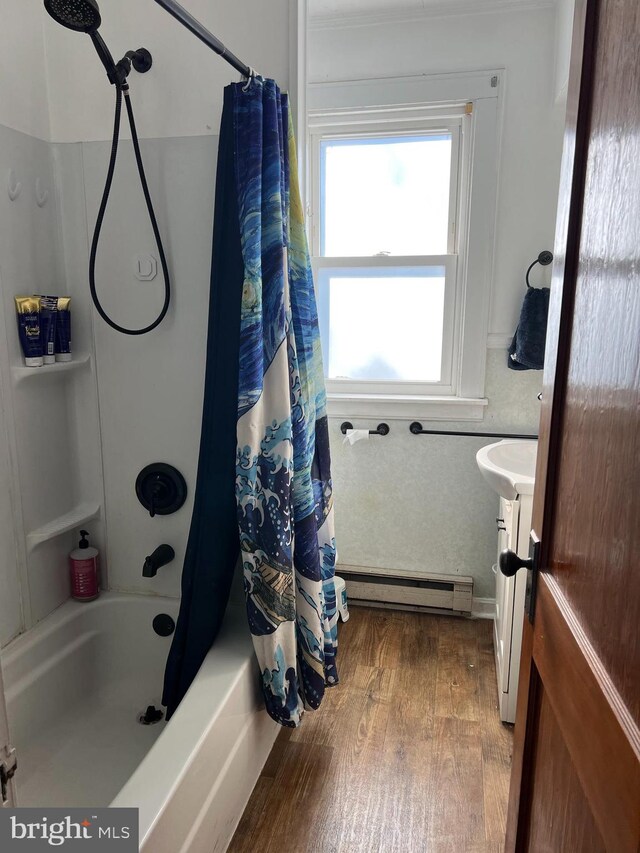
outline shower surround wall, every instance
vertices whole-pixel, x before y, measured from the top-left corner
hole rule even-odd
[[[85,525],[101,553],[104,585],[112,589],[179,596],[182,559],[188,533],[199,443],[205,355],[217,139],[224,85],[238,79],[238,74],[151,0],[104,2],[102,34],[118,58],[128,49],[146,46],[154,55],[153,70],[145,76],[132,73],[131,88],[148,178],[172,272],[173,303],[161,328],[143,338],[126,338],[107,328],[96,316],[90,300],[87,277],[89,244],[106,172],[113,117],[114,94],[88,37],[61,28],[48,17],[40,0],[3,0],[3,25],[0,29],[0,77],[4,82],[0,113],[0,478],[5,487],[0,498],[0,646],[48,615],[69,597],[67,554],[76,544],[76,529]],[[140,281],[135,274],[140,263],[157,254],[124,126],[121,153],[98,257],[97,282],[106,308],[125,324],[137,325],[156,315],[162,292],[161,273],[152,281]],[[287,86],[294,7],[288,1],[235,3],[189,0],[188,9],[256,69]],[[52,292],[72,297],[73,364],[24,371],[15,324],[14,295]],[[151,519],[137,501],[133,485],[139,469],[157,459],[173,463],[184,472],[190,491],[188,503],[174,516]],[[143,558],[164,541],[175,546],[176,559],[153,579],[142,579]],[[20,183],[22,192],[11,202],[8,191]]]
[[[506,368],[506,348],[515,328],[525,290],[524,273],[531,260],[553,243],[564,113],[563,103],[555,101],[554,78],[555,14],[552,8],[518,10],[506,8],[494,13],[404,16],[381,12],[378,23],[365,24],[356,16],[341,24],[340,15],[311,21],[309,37],[309,84],[505,68],[498,184],[496,231],[485,396],[490,400],[482,423],[422,421],[425,429],[537,433],[541,372],[513,372]],[[391,421],[391,435],[344,447],[338,419],[330,422],[339,564],[407,571],[471,575],[474,579],[475,607],[481,612],[490,612],[495,587],[491,567],[495,561],[497,498],[481,479],[474,459],[477,449],[492,439],[410,435],[408,421]],[[537,284],[548,284],[550,271],[537,268],[531,278]],[[355,427],[373,427],[377,422],[352,419]]]
[[[109,557],[109,587],[118,590],[177,596],[192,507],[200,436],[209,296],[217,144],[224,85],[237,80],[239,74],[186,31],[152,0],[111,0],[103,9],[102,36],[116,55],[144,45],[155,60],[150,74],[130,76],[131,94],[147,175],[172,276],[172,305],[160,328],[142,337],[123,336],[94,319]],[[45,27],[49,73],[53,81],[69,81],[67,86],[51,86],[52,129],[63,197],[64,246],[70,276],[86,284],[89,242],[101,196],[110,148],[114,96],[89,40],[47,21]],[[137,279],[138,264],[158,256],[124,124],[118,164],[98,252],[96,278],[99,295],[109,315],[125,326],[143,325],[156,316],[162,303],[163,287],[160,263],[154,280]],[[289,1],[210,4],[207,0],[190,0],[187,8],[242,59],[286,87],[289,76]],[[174,515],[151,518],[135,498],[134,484],[138,471],[153,461],[170,462],[184,473],[189,491],[186,504]],[[141,577],[144,558],[165,541],[176,549],[176,558],[152,579]]]
[[[8,0],[3,5],[3,23],[0,33],[0,77],[4,83],[0,106],[0,172],[3,176],[0,197],[0,396],[0,475],[3,486],[0,502],[0,530],[3,545],[0,567],[0,645],[4,645],[16,634],[38,622],[65,601],[69,594],[67,557],[76,537],[70,530],[90,520],[94,543],[104,549],[102,514],[103,503],[99,428],[90,314],[86,288],[67,276],[60,224],[60,194],[51,135],[43,26],[44,11],[39,3]],[[37,293],[72,296],[74,363],[25,370],[16,330],[14,296]]]

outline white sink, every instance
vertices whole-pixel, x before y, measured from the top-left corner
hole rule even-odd
[[[499,495],[508,500],[513,500],[519,495],[532,495],[534,490],[537,447],[537,440],[504,440],[481,448],[476,455],[477,463],[481,473],[487,482]]]

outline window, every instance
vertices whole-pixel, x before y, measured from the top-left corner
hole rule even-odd
[[[311,240],[330,414],[482,418],[486,329],[475,335],[482,343],[473,354],[473,330],[464,353],[468,251],[470,192],[478,134],[474,134],[472,111],[466,102],[443,106],[430,104],[313,110],[313,95],[310,99],[311,186],[310,190]],[[482,367],[470,381],[464,375],[465,366],[481,357]],[[466,412],[457,404],[475,402]],[[435,415],[434,402],[444,404]]]
[[[460,119],[391,135],[367,130],[340,136],[323,135],[319,141],[319,253],[316,264],[319,307],[326,375],[332,390],[393,394],[400,391],[417,395],[437,386],[439,393],[452,391],[451,375],[456,276],[455,237],[456,233]]]

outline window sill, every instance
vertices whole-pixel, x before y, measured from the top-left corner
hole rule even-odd
[[[481,421],[489,401],[485,398],[466,398],[451,396],[420,396],[329,393],[327,397],[327,408],[328,416],[334,418],[380,418],[404,420]]]

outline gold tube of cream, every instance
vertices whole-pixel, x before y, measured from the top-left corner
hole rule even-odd
[[[40,298],[35,296],[15,297],[20,341],[27,367],[39,367],[43,365],[43,352],[40,322]]]

